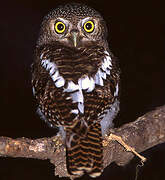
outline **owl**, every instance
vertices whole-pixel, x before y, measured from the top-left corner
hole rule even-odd
[[[119,110],[119,76],[120,72],[117,61],[109,49],[107,39],[107,28],[104,20],[100,13],[86,5],[71,3],[54,9],[44,17],[36,45],[34,61],[32,68],[32,79],[33,93],[38,104],[38,111],[42,118],[52,127],[57,127],[66,147],[66,160],[68,173],[72,175],[80,176],[85,173],[92,177],[100,176],[103,170],[103,150],[102,141],[109,129],[113,125],[113,121]]]

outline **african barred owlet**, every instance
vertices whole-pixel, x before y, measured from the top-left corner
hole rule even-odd
[[[53,127],[59,127],[59,131],[66,146],[67,168],[69,174],[80,176],[86,173],[93,177],[99,176],[103,170],[103,152],[102,141],[103,137],[112,126],[112,122],[119,109],[119,102],[118,98],[119,88],[119,69],[117,65],[116,60],[109,49],[107,39],[107,28],[105,22],[100,14],[95,10],[85,5],[77,4],[68,4],[59,7],[50,12],[44,19],[42,23],[40,32],[36,47],[35,58],[32,68],[32,78],[33,92],[38,103],[39,107],[39,112],[48,124]]]

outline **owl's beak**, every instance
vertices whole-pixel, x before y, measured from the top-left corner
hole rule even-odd
[[[76,31],[72,31],[71,34],[71,39],[73,43],[74,47],[77,47],[78,42],[78,38],[79,34],[78,36],[79,33]]]

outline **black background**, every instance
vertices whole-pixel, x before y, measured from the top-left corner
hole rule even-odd
[[[152,109],[165,103],[165,23],[165,12],[163,4],[158,1],[121,1],[91,0],[89,2],[85,1],[73,1],[86,3],[101,12],[108,25],[109,31],[109,44],[112,51],[119,59],[122,72],[121,78],[122,82],[121,109],[119,116],[115,121],[117,126],[121,125],[127,122],[132,121]],[[0,90],[0,136],[7,136],[15,138],[24,136],[31,138],[37,138],[50,136],[54,135],[54,130],[47,127],[45,123],[41,121],[35,113],[35,104],[31,89],[31,77],[30,66],[33,60],[33,54],[40,24],[44,15],[51,9],[62,3],[70,2],[71,1],[58,0],[36,1],[32,0],[26,1],[17,0],[11,1],[7,0],[1,3],[0,10],[0,79],[1,83]],[[19,158],[15,159],[9,158],[0,158],[0,180],[39,179],[55,180],[59,178],[54,176],[54,167],[47,161],[32,160]],[[165,145],[162,144],[142,153],[149,159],[144,166],[140,170],[138,180],[156,180],[165,179]],[[106,168],[103,175],[95,180],[107,179],[126,180],[131,180],[135,179],[135,170],[139,160],[135,157],[127,166],[123,168],[113,164]],[[88,178],[80,178],[83,179],[90,179]]]

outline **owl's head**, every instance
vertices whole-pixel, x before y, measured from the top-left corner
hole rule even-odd
[[[105,22],[102,17],[97,11],[92,8],[91,8],[86,5],[71,3],[73,4],[67,4],[63,6],[59,6],[59,7],[51,11],[48,15],[44,17],[44,19],[42,23],[41,29],[37,45],[41,45],[50,43],[54,42],[58,42],[66,46],[73,47],[77,48],[92,44],[103,45],[107,44],[106,37],[107,39],[107,28]]]

